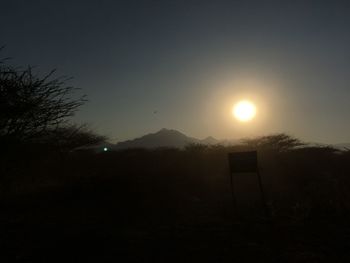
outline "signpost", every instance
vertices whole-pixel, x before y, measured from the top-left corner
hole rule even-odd
[[[229,165],[230,171],[230,180],[231,190],[233,203],[233,207],[237,212],[237,202],[234,190],[233,174],[238,173],[255,173],[258,178],[258,182],[261,196],[261,200],[264,208],[265,215],[268,216],[268,212],[266,203],[265,196],[262,185],[261,178],[258,167],[257,155],[257,151],[249,151],[245,152],[233,152],[228,154]]]
[[[233,173],[255,173],[258,171],[257,162],[257,152],[255,151],[251,151],[247,152],[237,152],[229,153],[228,157],[229,157],[230,172]]]

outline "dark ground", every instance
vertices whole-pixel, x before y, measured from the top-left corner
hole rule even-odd
[[[148,204],[142,193],[135,195],[133,200],[125,200],[112,181],[104,184],[93,183],[87,184],[83,187],[74,187],[63,193],[43,193],[39,196],[23,196],[11,201],[3,201],[1,217],[1,262],[53,262],[72,261],[77,262],[90,261],[150,262],[295,262],[350,262],[350,228],[347,222],[313,222],[293,223],[275,219],[271,221],[258,219],[242,220],[233,219],[229,212],[224,216],[216,216],[210,209],[210,205],[198,203],[189,209],[185,206],[163,203],[161,199],[156,205],[152,202]]]
[[[24,162],[19,170],[17,160],[12,167],[17,189],[10,194],[3,192],[0,201],[0,262],[113,262],[309,262],[350,262],[350,228],[348,211],[349,175],[349,153],[338,154],[328,149],[306,148],[285,153],[260,152],[260,167],[272,217],[268,219],[255,209],[260,205],[250,207],[240,200],[239,214],[233,210],[227,167],[227,152],[235,149],[218,148],[208,149],[193,147],[185,151],[171,150],[147,151],[139,150],[97,155],[75,155],[62,162],[58,158],[45,156]],[[237,183],[239,195],[250,192],[249,183],[242,187]],[[30,180],[35,187],[27,191]],[[47,183],[45,187],[38,187],[42,181]],[[20,182],[27,188],[20,188]]]

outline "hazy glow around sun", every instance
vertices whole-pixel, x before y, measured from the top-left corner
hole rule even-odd
[[[247,100],[242,100],[235,104],[232,111],[233,114],[236,119],[242,122],[247,122],[251,120],[255,117],[256,113],[256,106],[251,102]]]

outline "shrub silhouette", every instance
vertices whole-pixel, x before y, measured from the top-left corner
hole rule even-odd
[[[350,181],[347,175],[349,170],[349,152],[338,151],[330,147],[319,147],[311,146],[289,136],[279,134],[243,141],[240,145],[230,146],[216,145],[212,146],[198,145],[191,145],[182,150],[169,148],[149,149],[132,149],[113,152],[97,153],[67,152],[64,169],[57,157],[44,156],[39,159],[33,160],[33,164],[40,162],[40,166],[33,165],[25,172],[32,174],[36,178],[44,178],[51,185],[57,185],[63,192],[73,186],[80,189],[93,184],[99,194],[110,191],[118,197],[110,198],[115,202],[124,201],[118,204],[124,208],[126,214],[132,206],[135,212],[148,211],[149,215],[156,214],[167,214],[175,219],[182,216],[186,217],[197,213],[207,213],[214,217],[219,217],[231,212],[231,199],[228,174],[227,153],[234,151],[240,151],[257,149],[262,180],[269,204],[275,216],[299,220],[345,215],[349,212],[350,197],[347,190],[350,186]],[[240,188],[240,192],[251,191],[242,187],[238,181],[236,187]],[[87,190],[86,195],[93,194]],[[250,140],[255,140],[253,145]]]

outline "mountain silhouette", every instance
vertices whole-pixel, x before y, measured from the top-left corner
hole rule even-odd
[[[196,144],[203,144],[210,145],[219,143],[220,141],[210,136],[202,140],[196,138],[190,137],[176,130],[164,128],[155,133],[151,133],[135,139],[117,143],[113,148],[115,150],[125,149],[132,148],[156,148],[163,147],[184,148],[186,145],[195,143]]]
[[[211,136],[209,136],[204,139],[199,139],[192,137],[190,137],[176,130],[163,128],[157,132],[148,134],[134,139],[121,142],[114,144],[106,142],[101,144],[90,146],[84,147],[80,147],[76,150],[83,149],[89,149],[98,152],[128,149],[137,148],[142,148],[149,149],[165,147],[176,148],[183,148],[187,145],[191,144],[214,145],[221,145],[225,146],[236,145],[240,143],[240,140],[234,139],[228,139],[218,140]],[[350,149],[350,143],[342,143],[330,145],[326,144],[314,143],[309,143],[310,146],[328,146],[333,147],[342,151]]]
[[[349,150],[350,148],[350,143],[337,143],[339,144],[335,144],[334,147],[340,150]]]

